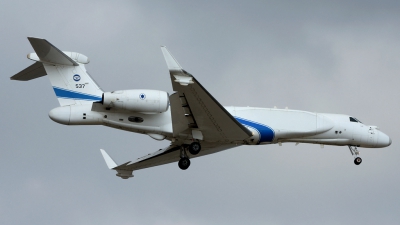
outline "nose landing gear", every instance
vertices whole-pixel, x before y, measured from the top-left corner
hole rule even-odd
[[[359,152],[360,153],[357,148],[357,146],[349,146],[351,145],[348,146],[351,153],[355,158],[354,161],[355,165],[357,165],[361,164],[362,160],[359,156]]]
[[[354,160],[355,165],[357,165],[361,164],[362,160],[360,157],[356,157]]]

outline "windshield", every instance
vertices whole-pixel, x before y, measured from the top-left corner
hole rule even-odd
[[[362,123],[362,122],[354,117],[349,117],[349,118],[351,122],[355,122]]]

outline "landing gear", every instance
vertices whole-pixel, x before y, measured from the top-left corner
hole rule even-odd
[[[188,149],[190,153],[191,154],[193,155],[197,155],[200,151],[201,150],[201,146],[199,142],[192,142],[188,147]]]
[[[190,166],[190,162],[189,158],[181,158],[179,161],[178,165],[180,169],[185,170]]]
[[[354,160],[355,165],[357,165],[361,164],[362,160],[360,157],[356,157]]]
[[[185,170],[189,168],[190,164],[190,160],[186,152],[187,149],[189,151],[191,155],[196,155],[200,152],[201,148],[201,146],[199,142],[192,142],[189,146],[185,145],[182,146],[180,152],[180,159],[178,163],[179,168],[183,170]]]
[[[357,146],[349,146],[351,145],[348,146],[351,153],[355,158],[354,161],[355,165],[357,165],[361,164],[362,160],[359,156],[358,158],[359,153],[360,153],[357,148]]]
[[[180,157],[181,158],[178,163],[179,168],[183,170],[185,170],[189,168],[190,164],[190,160],[186,153],[185,147],[182,146],[181,148]]]

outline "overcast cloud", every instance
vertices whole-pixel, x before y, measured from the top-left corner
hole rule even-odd
[[[400,220],[399,138],[400,1],[150,1],[10,1],[0,0],[0,54],[1,74],[0,91],[2,98],[1,116],[0,195],[0,224],[243,224],[397,224]],[[382,149],[361,149],[362,164],[355,167],[351,154],[346,147],[289,144],[265,146],[241,147],[193,160],[190,169],[181,172],[176,163],[134,172],[134,179],[122,180],[106,167],[98,149],[105,148],[119,164],[134,159],[168,145],[167,141],[158,142],[147,136],[99,126],[66,126],[55,123],[48,118],[48,112],[59,105],[47,77],[25,82],[10,81],[9,77],[33,63],[25,57],[33,51],[26,36],[43,37],[62,50],[81,52],[92,60],[87,69],[105,91],[144,88],[172,91],[167,68],[159,46],[166,45],[184,68],[195,76],[210,93],[224,105],[274,107],[353,115],[368,125],[376,125],[393,139],[392,146]]]

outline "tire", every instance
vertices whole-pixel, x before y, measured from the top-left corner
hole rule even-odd
[[[199,142],[193,142],[189,145],[188,149],[189,153],[193,155],[197,155],[201,150],[201,146]]]
[[[357,165],[361,164],[362,160],[360,157],[358,157],[354,159],[355,166],[356,165]]]
[[[185,170],[188,168],[189,168],[190,164],[190,160],[187,158],[181,158],[178,163],[178,165],[180,169]]]

